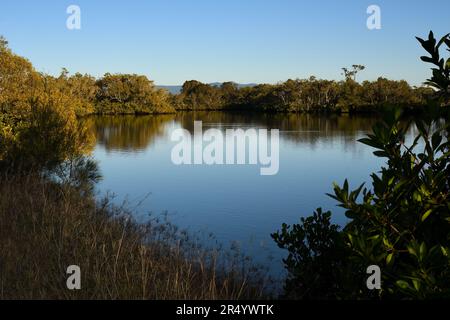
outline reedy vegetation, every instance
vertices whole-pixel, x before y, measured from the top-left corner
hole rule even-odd
[[[147,224],[140,224],[134,221],[131,213],[124,208],[112,205],[108,199],[98,202],[82,186],[67,182],[55,183],[36,173],[26,175],[2,176],[0,187],[0,299],[243,299],[266,298],[265,287],[269,284],[261,273],[261,269],[251,268],[249,262],[237,251],[201,247],[197,239],[163,220],[151,219]],[[73,264],[81,267],[81,290],[68,290],[66,286],[66,268]]]

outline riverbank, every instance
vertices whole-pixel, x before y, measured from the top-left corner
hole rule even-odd
[[[142,224],[135,222],[130,213],[123,207],[112,206],[107,198],[98,202],[85,190],[66,183],[55,183],[36,174],[17,176],[2,176],[0,187],[0,278],[0,299],[256,299],[267,298],[267,280],[263,274],[247,265],[243,259],[226,260],[220,258],[227,253],[201,247],[196,241],[166,222],[155,220]],[[81,271],[81,290],[69,290],[65,284],[70,275],[66,271],[70,265],[79,266]]]
[[[187,108],[161,112],[129,111],[130,112],[124,111],[116,112],[100,111],[79,115],[79,117],[90,116],[118,116],[122,115],[126,116],[155,115],[167,115],[191,112],[220,112],[242,114],[275,114],[284,115],[306,114],[329,115],[378,115],[382,115],[385,109],[392,108],[398,108],[402,109],[404,115],[415,115],[423,113],[425,111],[426,105],[401,106],[397,105],[381,105],[377,106],[360,106],[348,108],[344,107],[337,109],[315,109],[309,110],[305,109],[293,110],[266,110],[249,107],[247,108],[235,108],[231,107],[225,108],[214,108],[210,109],[206,108],[191,109]]]

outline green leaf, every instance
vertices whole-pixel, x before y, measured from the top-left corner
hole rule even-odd
[[[419,202],[421,202],[422,201],[422,197],[420,193],[416,191],[413,193],[413,197],[414,201]]]
[[[420,257],[423,259],[425,257],[426,251],[427,251],[425,242],[422,242],[419,249]]]
[[[449,248],[448,248],[441,246],[440,247],[443,255],[447,257],[450,255],[450,251]]]
[[[410,285],[408,284],[409,283],[403,280],[399,280],[397,281],[396,282],[397,286],[398,286],[402,289],[411,289]]]
[[[407,246],[407,248],[408,252],[412,255],[417,256],[417,252],[415,247],[415,243],[410,244],[412,245]]]
[[[394,260],[393,257],[394,259],[394,255],[395,254],[391,253],[387,255],[386,259],[386,263],[388,266],[392,265],[392,264]]]
[[[431,209],[430,209],[426,211],[422,216],[421,221],[423,222],[426,218],[427,220],[427,217],[431,214],[433,210]]]
[[[416,291],[420,291],[420,288],[421,286],[419,281],[415,279],[412,280],[415,290],[416,288]]]

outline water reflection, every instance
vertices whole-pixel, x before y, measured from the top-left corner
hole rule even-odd
[[[97,140],[97,144],[109,151],[134,152],[139,152],[149,147],[156,139],[164,134],[165,125],[174,120],[174,115],[142,116],[134,116],[125,115],[121,116],[95,116],[88,119],[89,125],[95,134]]]
[[[332,182],[342,183],[348,177],[352,187],[369,180],[370,173],[379,170],[382,160],[371,155],[374,150],[356,141],[369,132],[376,119],[368,117],[353,117],[346,115],[249,114],[214,112],[187,112],[168,115],[140,116],[106,116],[92,117],[87,120],[98,142],[93,156],[99,161],[103,181],[97,186],[100,192],[112,191],[116,194],[118,203],[127,197],[133,204],[140,203],[139,218],[145,219],[147,212],[160,213],[166,211],[171,215],[171,221],[183,228],[215,234],[218,241],[225,245],[235,241],[258,262],[264,263],[272,269],[280,271],[282,254],[270,237],[283,223],[297,223],[300,217],[309,215],[319,206],[334,212],[333,218],[335,223],[344,224],[346,220],[341,209],[335,207],[336,202],[324,194],[332,190]],[[183,127],[193,133],[195,120],[201,120],[205,129],[213,127],[222,130],[229,128],[263,128],[280,130],[280,165],[278,174],[271,176],[261,176],[257,165],[176,166],[172,163],[170,155],[175,143],[170,140],[171,129]],[[152,195],[144,201],[139,202],[148,194]],[[273,260],[268,261],[267,256],[272,256]]]
[[[136,116],[101,116],[88,118],[88,122],[97,139],[97,145],[101,146],[108,151],[139,152],[149,148],[157,139],[166,135],[166,130],[176,124],[193,133],[194,127],[194,121],[202,121],[205,128],[212,127],[224,130],[231,127],[246,128],[256,128],[279,129],[282,139],[297,144],[307,143],[313,146],[320,141],[329,142],[340,140],[346,147],[353,146],[356,139],[361,133],[370,130],[376,119],[372,117],[357,117],[346,115],[322,115],[300,114],[281,114],[205,112],[184,112],[179,114]]]

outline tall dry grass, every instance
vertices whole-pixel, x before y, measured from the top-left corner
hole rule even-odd
[[[203,248],[186,235],[169,224],[152,221],[144,225],[135,222],[125,209],[113,206],[107,199],[97,203],[93,196],[68,185],[52,182],[35,174],[0,178],[0,298],[5,299],[241,299],[264,298],[266,285],[263,275],[256,269],[248,268],[243,260],[236,256],[226,255],[216,250]],[[66,268],[70,265],[78,265],[81,269],[81,290],[68,290],[66,286]]]

